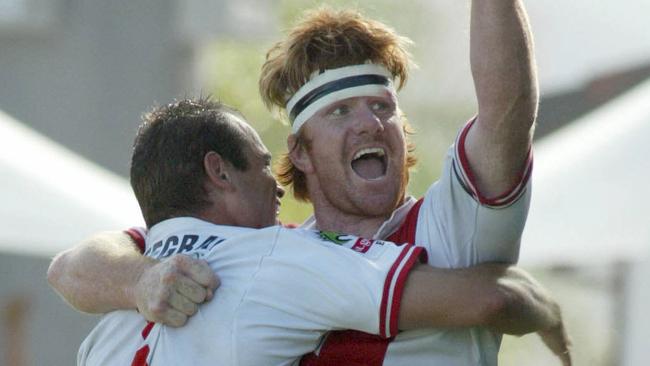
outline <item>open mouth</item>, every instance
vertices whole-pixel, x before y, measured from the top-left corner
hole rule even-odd
[[[386,155],[383,148],[365,148],[360,150],[355,154],[351,164],[353,171],[360,177],[367,180],[374,180],[382,178],[386,173],[387,164],[386,161]]]

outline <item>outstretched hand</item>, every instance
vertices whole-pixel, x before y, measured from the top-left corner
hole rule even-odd
[[[529,290],[530,297],[537,305],[539,317],[533,317],[533,319],[538,318],[540,322],[537,332],[545,344],[562,362],[562,366],[571,366],[572,364],[570,349],[571,344],[562,315],[561,307],[546,289],[530,275],[518,268],[511,268],[510,273],[516,276],[520,280],[520,284]]]
[[[571,342],[568,336],[564,323],[561,321],[557,326],[541,331],[537,331],[542,340],[553,353],[561,359],[563,366],[571,366],[572,364],[570,348],[571,346]]]
[[[215,290],[219,285],[218,279],[206,261],[193,258],[187,255],[179,254],[170,257],[145,270],[139,278],[133,294],[139,312],[149,321],[160,323],[174,327],[179,327],[184,325],[190,317],[196,313],[199,305],[212,299]]]

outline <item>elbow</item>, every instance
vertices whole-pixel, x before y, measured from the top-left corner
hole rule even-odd
[[[63,252],[56,255],[52,260],[48,268],[47,273],[47,280],[49,284],[53,289],[59,293],[61,293],[61,283],[64,276],[65,267],[65,263],[67,258],[67,253]]]
[[[70,264],[70,257],[74,255],[69,250],[56,255],[52,260],[47,271],[47,281],[51,288],[71,307],[78,311],[91,314],[93,309],[88,307],[83,301],[78,301],[78,296],[75,291],[74,283],[72,279],[73,276]]]

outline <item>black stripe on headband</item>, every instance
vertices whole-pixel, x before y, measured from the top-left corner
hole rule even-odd
[[[367,75],[359,75],[347,77],[329,82],[318,87],[313,90],[300,99],[291,110],[289,116],[292,123],[298,115],[305,109],[319,99],[331,93],[344,89],[365,85],[383,85],[387,86],[390,84],[390,80],[382,75],[371,74]]]

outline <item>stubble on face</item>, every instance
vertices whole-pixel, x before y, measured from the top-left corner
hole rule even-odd
[[[253,128],[242,120],[238,119],[239,126],[247,137],[248,143],[245,148],[248,165],[248,169],[244,171],[234,171],[233,178],[237,177],[236,182],[237,200],[236,211],[241,212],[241,220],[246,223],[242,226],[261,228],[277,224],[277,216],[280,204],[280,197],[282,193],[278,194],[279,188],[270,168],[271,164],[271,154]]]

